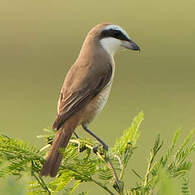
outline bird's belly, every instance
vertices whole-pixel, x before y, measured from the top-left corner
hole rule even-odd
[[[92,100],[85,108],[83,112],[83,116],[81,122],[82,123],[86,124],[93,120],[93,119],[96,115],[102,111],[108,99],[110,93],[111,87],[111,83],[103,89],[97,96],[93,99]]]

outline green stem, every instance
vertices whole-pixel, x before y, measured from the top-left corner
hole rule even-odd
[[[33,171],[34,163],[33,159],[31,162],[32,166],[32,176],[34,176],[37,181],[42,187],[44,189],[48,192],[49,195],[51,195],[51,192],[47,186],[44,181],[41,177],[36,175],[36,172]]]
[[[108,155],[105,156],[107,157],[102,157],[102,155],[101,154],[97,152],[97,154],[107,165],[112,172],[113,173],[113,177],[117,185],[119,190],[119,194],[122,195],[123,195],[123,188],[120,183],[120,179],[119,181],[116,171],[113,166]]]
[[[120,173],[119,179],[122,180],[124,173],[125,167],[123,163],[122,165],[122,169]]]
[[[86,176],[87,177],[88,177],[88,179],[96,184],[101,187],[112,195],[114,195],[108,188],[99,182],[93,179],[93,178]],[[71,168],[68,169],[76,173],[81,175],[81,173],[76,170],[75,170]]]
[[[115,194],[111,191],[105,186],[101,183],[97,181],[92,179],[92,183],[93,182],[104,189],[104,190],[108,192],[109,194],[113,195]]]
[[[49,195],[51,195],[51,192],[41,177],[35,175],[37,174],[33,173],[33,175],[38,182],[43,188],[44,189],[48,192]]]
[[[144,186],[145,188],[147,184],[149,179],[149,176],[151,168],[154,158],[155,154],[154,156],[154,152],[152,152],[150,156],[150,157],[147,169],[144,182]]]
[[[122,195],[123,195],[123,187],[121,185],[116,172],[112,164],[108,155],[105,156],[107,157],[102,157],[102,155],[98,152],[95,153],[100,157],[98,158],[102,159],[104,161],[112,172],[113,173],[113,177],[117,185],[119,190],[119,194]],[[92,150],[93,150],[93,147],[87,144],[85,144],[86,147]],[[71,142],[79,144],[80,143],[76,140],[70,140]]]
[[[106,159],[106,162],[108,166],[111,170],[113,174],[114,180],[115,180],[117,185],[118,185],[120,195],[121,194],[122,195],[123,193],[123,187],[121,185],[117,175],[116,171],[113,166],[108,156]]]

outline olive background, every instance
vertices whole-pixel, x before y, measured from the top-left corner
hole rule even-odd
[[[156,136],[160,133],[164,143],[164,151],[178,127],[183,129],[183,137],[187,135],[189,131],[195,127],[195,53],[195,14],[194,10],[195,4],[194,0],[183,1],[179,0],[166,0],[162,1],[154,0],[141,0],[137,1],[129,0],[118,1],[112,0],[103,1],[85,0],[80,1],[52,0],[0,0],[0,7],[0,131],[7,134],[27,141],[39,146],[43,145],[42,141],[37,139],[36,135],[43,134],[42,128],[49,128],[55,119],[58,96],[66,73],[77,57],[83,41],[88,31],[95,25],[102,22],[109,22],[122,26],[130,36],[141,48],[141,52],[125,50],[120,51],[115,55],[116,71],[110,98],[103,112],[90,124],[90,128],[111,147],[124,129],[128,128],[133,118],[139,111],[144,110],[145,119],[141,127],[141,134],[136,151],[130,162],[126,175],[126,180],[133,185],[137,180],[130,168],[136,169],[141,175],[145,173],[147,158]],[[94,185],[84,184],[81,189],[98,194],[104,193]],[[194,167],[195,156],[193,156],[193,170],[191,174],[191,180],[192,192],[195,192]],[[78,128],[78,135],[89,136]]]

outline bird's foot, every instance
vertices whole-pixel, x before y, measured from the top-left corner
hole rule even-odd
[[[94,153],[97,154],[99,146],[101,146],[99,144],[95,144],[92,150],[93,150]]]
[[[93,148],[93,151],[96,155],[97,153],[99,148],[101,147],[102,149],[102,146],[104,150],[107,151],[108,151],[108,146],[106,145],[104,145],[96,143]],[[101,153],[104,151],[100,152]]]

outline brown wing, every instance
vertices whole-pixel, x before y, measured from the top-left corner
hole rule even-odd
[[[102,69],[100,73],[100,71],[95,71],[94,74],[88,74],[83,80],[81,77],[81,81],[77,83],[82,83],[82,85],[81,85],[72,91],[63,88],[62,89],[60,96],[58,110],[58,115],[53,125],[53,129],[60,129],[60,128],[68,118],[78,111],[82,108],[95,97],[98,93],[102,91],[102,90],[109,82],[111,78],[112,74],[112,67],[110,63],[106,68]],[[72,78],[68,80],[75,79],[71,77]],[[68,86],[66,83],[64,85]]]

